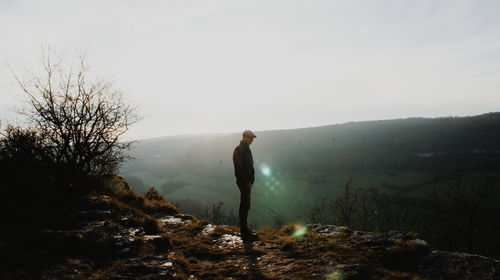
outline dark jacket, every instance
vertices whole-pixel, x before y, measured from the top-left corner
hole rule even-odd
[[[254,176],[253,157],[249,145],[242,141],[240,143],[234,150],[233,155],[233,160],[235,175],[237,182],[242,184],[246,183],[253,184],[255,179]]]

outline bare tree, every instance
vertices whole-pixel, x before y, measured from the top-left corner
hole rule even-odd
[[[308,222],[315,223],[331,223],[348,226],[349,227],[356,226],[355,222],[360,221],[363,227],[368,223],[369,217],[369,209],[371,206],[371,199],[368,195],[364,196],[362,189],[356,188],[352,188],[352,181],[350,178],[343,187],[343,193],[332,199],[321,199],[316,204],[308,213]]]
[[[498,220],[497,215],[491,215],[491,212],[498,211],[497,202],[500,195],[500,185],[496,178],[488,174],[483,174],[471,181],[461,177],[449,183],[443,188],[434,190],[431,194],[431,199],[434,204],[435,218],[451,242],[457,242],[454,245],[471,253],[475,248],[475,244],[481,239],[478,237],[487,232],[493,226],[498,227],[498,223],[494,222]],[[483,235],[482,237],[487,240],[488,236]],[[450,238],[453,234],[456,238]]]
[[[121,92],[114,89],[111,82],[97,79],[89,81],[89,69],[83,56],[78,60],[78,64],[65,68],[61,61],[53,62],[51,57],[52,53],[49,48],[48,53],[44,53],[42,57],[43,67],[42,74],[35,74],[29,71],[30,79],[24,82],[15,76],[18,83],[26,95],[27,107],[21,111],[36,128],[40,130],[49,144],[46,148],[50,151],[53,162],[57,164],[63,164],[89,174],[101,174],[115,171],[121,162],[128,158],[123,150],[130,148],[131,142],[120,142],[120,137],[135,123],[139,120],[134,108],[126,104]]]
[[[331,200],[328,200],[324,198],[320,200],[319,200],[312,209],[308,212],[307,221],[310,223],[318,223],[325,224],[329,222],[332,215],[328,206],[332,203]]]
[[[352,183],[350,178],[346,184],[345,183],[344,190],[344,194],[339,196],[334,200],[332,202],[330,207],[332,212],[336,215],[338,224],[345,225],[349,227],[352,225],[357,209],[356,209],[359,193],[359,189],[352,190],[351,186]]]
[[[359,194],[359,198],[357,202],[358,206],[357,205],[358,211],[358,216],[360,225],[359,225],[362,230],[369,230],[372,226],[373,220],[373,216],[376,212],[373,201],[376,194],[374,191],[361,190]]]
[[[215,224],[237,225],[238,223],[238,219],[233,210],[231,209],[226,209],[223,202],[219,202],[218,204],[212,204],[211,207],[206,207],[205,209],[205,213],[204,218],[210,221]]]

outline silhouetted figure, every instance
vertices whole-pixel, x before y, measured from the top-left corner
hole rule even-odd
[[[242,135],[242,139],[239,144],[234,150],[233,155],[233,159],[236,181],[241,194],[240,198],[239,215],[240,229],[241,237],[244,239],[248,239],[257,238],[257,235],[248,228],[247,221],[248,213],[250,206],[251,189],[255,179],[254,175],[253,158],[250,146],[256,136],[251,130],[245,130]]]

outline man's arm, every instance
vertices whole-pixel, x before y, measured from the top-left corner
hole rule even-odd
[[[244,171],[243,160],[241,151],[237,148],[236,147],[233,153],[233,162],[236,180],[242,182],[246,181],[245,174],[244,176]]]

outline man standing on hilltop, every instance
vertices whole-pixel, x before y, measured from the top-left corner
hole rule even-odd
[[[250,230],[247,224],[248,212],[250,208],[250,203],[251,189],[255,179],[254,175],[253,158],[250,146],[256,136],[251,130],[245,130],[242,135],[242,139],[239,145],[234,149],[233,156],[233,160],[236,182],[241,194],[240,199],[239,213],[240,231],[242,239],[252,239],[257,238],[257,235]]]

